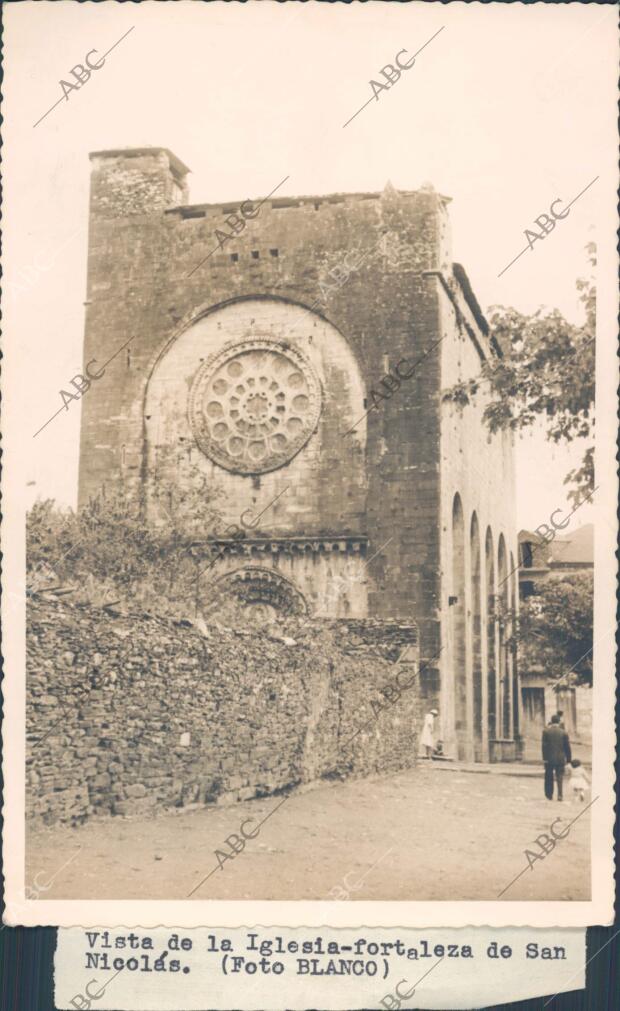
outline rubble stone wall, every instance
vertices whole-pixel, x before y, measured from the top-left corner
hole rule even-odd
[[[209,626],[204,633],[189,624],[145,615],[126,615],[38,598],[29,605],[27,679],[27,815],[36,822],[78,824],[93,816],[137,814],[193,804],[225,803],[267,795],[316,781],[397,771],[414,765],[422,716],[417,695],[417,634],[414,626],[379,620],[317,620],[290,618],[265,632]]]

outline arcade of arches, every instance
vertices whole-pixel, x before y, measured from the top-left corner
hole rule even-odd
[[[448,621],[449,665],[452,671],[455,738],[455,758],[468,761],[504,760],[518,757],[517,746],[519,739],[519,709],[516,662],[513,646],[513,619],[516,607],[516,574],[513,554],[508,552],[504,534],[495,535],[490,525],[482,532],[476,511],[465,514],[461,498],[457,492],[452,502],[452,562]]]

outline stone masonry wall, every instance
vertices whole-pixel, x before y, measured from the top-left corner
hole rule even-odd
[[[395,771],[414,765],[422,717],[417,698],[417,678],[400,699],[379,689],[394,684],[397,671],[402,685],[418,672],[415,627],[372,620],[288,620],[261,633],[210,625],[204,634],[187,623],[166,621],[149,615],[118,615],[109,611],[39,599],[30,604],[28,619],[27,729],[27,812],[32,821],[80,823],[93,816],[135,814],[194,804],[223,803],[269,795],[312,781]],[[410,643],[406,663],[394,663]]]

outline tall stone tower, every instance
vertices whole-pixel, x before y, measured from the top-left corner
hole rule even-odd
[[[181,484],[199,472],[206,487],[221,490],[226,524],[252,516],[252,530],[244,540],[220,537],[221,558],[205,575],[205,594],[217,586],[251,605],[329,615],[391,617],[419,624],[422,660],[419,682],[426,701],[439,709],[445,750],[463,758],[512,757],[518,729],[518,693],[514,660],[508,649],[510,610],[516,606],[516,541],[512,445],[507,435],[490,436],[481,421],[482,403],[458,412],[441,394],[456,381],[478,373],[481,360],[499,354],[463,269],[451,261],[446,199],[427,187],[419,191],[346,194],[189,205],[184,164],[165,148],[93,152],[85,361],[110,362],[105,376],[93,384],[83,402],[79,498],[81,505],[111,480],[119,478],[143,497],[153,522],[157,522],[156,488],[164,482]]]

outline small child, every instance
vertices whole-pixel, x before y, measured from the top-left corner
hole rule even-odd
[[[574,801],[580,800],[582,803],[585,799],[585,795],[588,789],[589,781],[582,765],[580,761],[575,759],[570,763],[572,768],[570,782]]]

